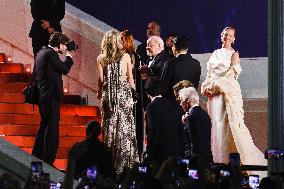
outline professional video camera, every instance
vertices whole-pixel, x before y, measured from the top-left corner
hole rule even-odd
[[[68,51],[76,50],[75,51],[80,47],[77,45],[77,43],[76,45],[74,41],[71,41],[67,43],[66,46]]]

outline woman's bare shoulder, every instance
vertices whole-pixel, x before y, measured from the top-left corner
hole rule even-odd
[[[128,53],[124,53],[122,56],[122,59],[131,59],[130,55]]]
[[[105,58],[106,57],[102,54],[101,54],[97,57],[97,61],[103,61]]]
[[[101,54],[97,57],[97,64],[103,65],[101,64],[103,64],[105,60],[105,56]]]

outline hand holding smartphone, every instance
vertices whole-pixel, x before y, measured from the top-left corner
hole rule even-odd
[[[87,178],[91,180],[92,181],[96,180],[97,178],[97,166],[90,166],[92,167],[88,167],[86,172]]]

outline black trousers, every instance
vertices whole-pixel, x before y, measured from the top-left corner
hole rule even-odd
[[[60,101],[58,100],[44,101],[40,99],[39,104],[39,110],[41,118],[40,125],[35,141],[33,148],[32,155],[33,155],[38,158],[51,165],[54,163],[59,143],[59,131],[60,109]]]

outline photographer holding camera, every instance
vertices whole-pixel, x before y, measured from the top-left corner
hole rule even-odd
[[[36,65],[36,75],[38,79],[39,97],[39,111],[41,118],[40,127],[37,134],[33,148],[32,155],[33,155],[51,165],[53,165],[55,160],[59,142],[59,131],[60,109],[60,102],[63,95],[63,85],[62,74],[68,74],[73,64],[72,55],[77,47],[74,42],[70,42],[69,38],[65,35],[59,32],[54,32],[56,33],[52,34],[49,40],[49,45],[42,47],[35,59]],[[66,53],[66,57],[64,61],[60,61],[59,54]]]

